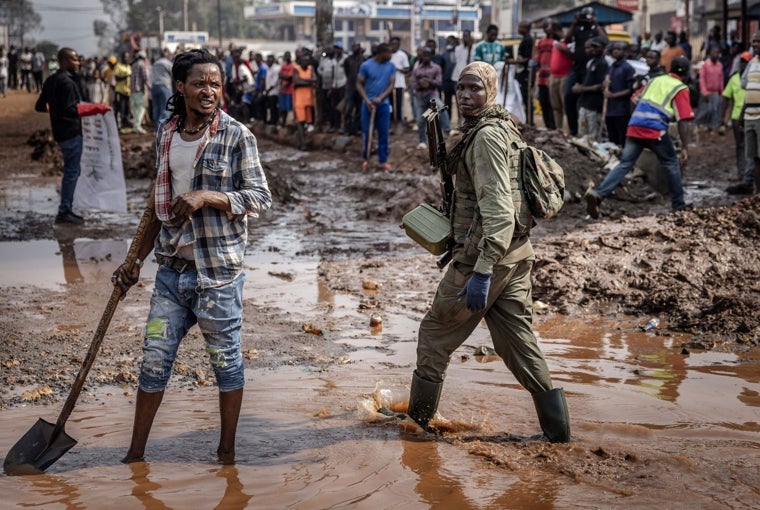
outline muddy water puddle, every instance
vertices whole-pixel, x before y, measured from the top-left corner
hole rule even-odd
[[[667,334],[666,323],[649,332],[640,331],[646,319],[582,319],[537,315],[535,325],[556,385],[565,387],[572,419],[573,439],[571,446],[513,440],[539,434],[533,402],[508,373],[499,357],[488,355],[491,344],[487,329],[482,324],[452,358],[439,410],[449,432],[437,440],[428,440],[403,420],[375,412],[382,404],[404,409],[415,354],[418,317],[406,310],[385,310],[381,329],[372,331],[359,307],[360,297],[328,290],[318,278],[319,260],[298,237],[276,229],[264,235],[247,260],[246,296],[305,321],[327,308],[327,340],[352,346],[345,362],[317,372],[302,368],[250,369],[239,432],[237,465],[225,467],[212,463],[218,435],[217,398],[215,388],[169,389],[151,437],[147,462],[125,466],[118,463],[128,444],[134,403],[133,386],[98,388],[95,403],[77,407],[66,429],[80,443],[41,476],[0,477],[5,507],[58,508],[349,508],[370,509],[398,507],[457,509],[650,508],[668,499],[671,508],[753,508],[760,483],[760,353],[685,352],[678,346],[687,338]],[[68,252],[55,241],[3,244],[2,285],[57,285],[67,293],[77,286],[66,284],[72,258],[85,281],[106,281],[126,252],[128,241],[76,239]],[[60,408],[37,406],[0,411],[0,444],[5,452],[40,417],[53,421]],[[22,274],[34,259],[36,270]],[[149,285],[155,266],[145,272]]]
[[[325,200],[308,199],[274,217],[265,217],[254,226],[247,266],[246,297],[305,322],[316,316],[327,317],[325,340],[350,345],[346,361],[318,371],[299,367],[248,370],[246,392],[239,428],[236,466],[220,466],[212,462],[219,434],[216,388],[169,389],[154,426],[146,462],[126,466],[119,463],[129,441],[134,403],[134,386],[98,388],[93,403],[76,407],[65,430],[80,443],[41,476],[0,477],[1,508],[79,509],[84,508],[146,509],[339,508],[523,509],[606,508],[756,508],[760,492],[760,353],[683,352],[679,346],[687,338],[667,334],[665,323],[649,333],[639,330],[646,320],[536,316],[535,325],[556,385],[566,388],[574,439],[569,446],[517,440],[540,432],[532,402],[495,355],[479,356],[491,346],[487,329],[482,325],[452,357],[438,411],[449,432],[433,441],[413,429],[406,421],[374,412],[381,404],[403,409],[414,362],[419,312],[389,308],[383,312],[381,329],[371,329],[355,295],[332,291],[321,283],[318,272],[323,257],[343,257],[388,250],[396,256],[415,250],[395,225],[352,215],[349,194]],[[111,273],[126,255],[128,240],[82,238],[0,243],[0,286],[31,285],[75,293],[77,281],[106,283]],[[0,457],[41,417],[54,421],[60,406],[32,406],[0,410]],[[330,172],[334,161],[293,168],[305,175],[320,173],[323,180],[341,181],[348,188],[359,185],[361,177]],[[15,207],[29,198],[15,192],[3,207]],[[156,268],[149,260],[143,273],[149,286]],[[301,159],[285,150],[276,156],[287,161]]]
[[[537,318],[537,329],[556,384],[566,389],[573,426],[573,443],[553,446],[542,442],[508,441],[510,437],[529,437],[539,432],[530,396],[512,379],[497,356],[475,356],[491,343],[483,326],[453,355],[439,409],[451,432],[433,441],[411,428],[406,421],[374,412],[381,404],[404,408],[414,356],[414,324],[405,316],[386,314],[383,333],[376,337],[356,326],[331,333],[332,340],[357,346],[349,363],[317,372],[302,368],[250,369],[239,429],[237,465],[224,467],[212,463],[218,435],[216,389],[168,390],[149,443],[148,462],[126,466],[119,463],[129,439],[134,396],[132,387],[98,389],[96,403],[75,409],[66,431],[80,443],[41,476],[0,477],[5,507],[58,508],[364,508],[371,509],[396,507],[460,509],[649,508],[667,498],[670,508],[753,508],[760,479],[760,372],[749,358],[759,353],[680,352],[673,337],[640,331],[636,322]],[[0,443],[6,450],[40,417],[53,421],[59,408],[38,406],[0,411]],[[320,306],[318,285],[303,281],[302,299]],[[336,301],[351,318],[352,298],[342,296]]]

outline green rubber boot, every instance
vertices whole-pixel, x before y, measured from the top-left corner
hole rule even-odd
[[[435,383],[419,377],[415,371],[413,375],[410,392],[408,411],[408,415],[422,428],[429,431],[428,423],[435,413],[437,409],[442,388],[443,383]]]
[[[538,393],[532,395],[542,431],[548,440],[553,443],[568,443],[570,440],[570,427],[568,410],[564,392],[562,388],[554,388],[554,389]]]

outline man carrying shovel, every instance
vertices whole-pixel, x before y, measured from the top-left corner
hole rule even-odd
[[[357,90],[363,101],[361,112],[361,123],[363,135],[363,157],[362,170],[368,170],[371,150],[371,134],[373,129],[377,129],[378,137],[378,159],[382,169],[386,171],[390,170],[390,166],[387,161],[389,153],[390,120],[391,116],[389,96],[393,90],[395,81],[396,69],[394,64],[390,62],[392,54],[389,44],[381,43],[377,47],[373,57],[360,65],[357,83]]]
[[[198,323],[218,383],[221,420],[221,436],[217,451],[218,461],[223,464],[234,463],[235,434],[243,396],[244,366],[240,348],[244,256],[247,239],[247,217],[267,210],[271,204],[271,195],[259,159],[255,138],[248,129],[218,108],[222,92],[222,66],[217,58],[206,50],[191,50],[176,57],[172,70],[177,92],[169,101],[171,115],[157,135],[158,171],[155,188],[155,215],[148,227],[135,264],[123,264],[113,273],[112,282],[126,291],[138,281],[142,262],[153,250],[159,264],[144,337],[142,362],[131,443],[123,463],[142,461],[149,433],[169,379],[179,344],[193,325]]]

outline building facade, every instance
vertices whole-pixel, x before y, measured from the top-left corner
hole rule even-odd
[[[449,34],[459,36],[463,30],[470,30],[476,38],[480,38],[481,7],[474,5],[465,5],[465,0],[439,0],[435,1],[411,0],[393,1],[333,0],[333,37],[347,48],[354,42],[373,44],[387,41],[390,35],[400,37],[404,48],[412,52],[424,40],[435,39],[441,44]],[[316,35],[315,26],[315,15],[316,9],[314,0],[285,2],[256,3],[245,8],[244,13],[246,19],[273,23],[278,40],[300,43],[314,43]]]

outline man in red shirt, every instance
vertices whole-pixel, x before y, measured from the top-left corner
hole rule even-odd
[[[681,178],[681,165],[685,164],[688,158],[687,148],[689,139],[689,121],[694,118],[688,87],[681,82],[689,75],[690,64],[687,58],[681,56],[674,59],[671,64],[671,73],[654,77],[631,99],[637,104],[627,128],[626,139],[620,162],[608,174],[599,186],[588,190],[585,196],[588,214],[595,219],[599,217],[601,200],[613,192],[628,172],[632,169],[640,155],[645,148],[652,150],[666,173],[672,210],[682,210],[688,208],[684,200],[684,193]],[[673,120],[677,121],[679,136],[682,143],[680,158],[677,154],[672,140],[668,134],[668,123]]]
[[[709,132],[715,132],[720,125],[721,121],[720,115],[721,99],[724,88],[724,82],[723,65],[719,59],[720,55],[720,49],[716,46],[712,46],[709,54],[709,58],[704,61],[700,70],[699,77],[700,91],[702,98],[699,110],[698,124],[706,124]]]
[[[557,129],[563,130],[565,105],[564,100],[566,84],[573,64],[573,53],[568,47],[568,43],[563,40],[563,29],[559,23],[553,22],[549,25],[553,40],[554,38],[552,52],[550,58],[550,71],[549,86],[550,100],[553,112],[553,118]]]
[[[535,59],[538,64],[538,77],[537,81],[538,89],[538,98],[545,126],[549,129],[556,129],[556,124],[554,118],[549,90],[550,66],[554,42],[560,38],[552,31],[550,22],[546,21],[543,26],[546,36],[538,41],[536,46]]]
[[[283,62],[280,68],[279,76],[280,80],[280,90],[278,99],[280,116],[280,124],[285,127],[287,119],[288,113],[293,111],[294,72],[294,67],[290,52],[285,52],[283,56]]]

